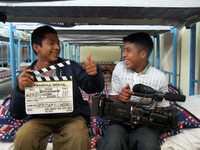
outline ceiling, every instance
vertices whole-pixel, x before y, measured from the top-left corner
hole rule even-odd
[[[150,7],[152,8],[134,7],[80,7],[72,6],[74,7],[68,6],[70,7],[64,6],[65,7],[59,6],[60,7],[47,6],[41,7],[43,6],[34,7],[36,6],[28,7],[6,7],[0,6],[0,12],[4,13],[7,17],[7,21],[12,22],[35,22],[58,23],[63,23],[67,26],[73,24],[91,24],[96,25],[100,24],[115,25],[115,24],[120,25],[142,25],[146,24],[151,25],[169,25],[178,26],[187,24],[191,22],[196,19],[200,19],[200,8],[156,8]]]
[[[159,2],[155,0],[142,0],[130,1],[126,0],[122,1],[117,0],[113,1],[99,0],[88,1],[78,0],[56,1],[52,2],[47,0],[41,0],[44,2],[37,2],[40,0],[25,0],[21,1],[13,0],[9,0],[5,1],[0,1],[0,15],[1,22],[4,19],[9,22],[37,22],[56,25],[57,26],[67,27],[70,28],[77,25],[159,25],[180,27],[185,26],[189,26],[194,23],[200,20],[200,0],[190,0],[189,2],[186,0],[181,0],[181,2],[176,1],[172,0],[160,0]],[[66,37],[66,39],[72,37],[76,40],[88,40],[93,41],[102,39],[107,40],[106,36],[114,39],[118,42],[123,36],[133,32],[142,31],[146,31],[153,35],[165,32],[170,30],[146,30],[144,29],[137,30],[139,29],[125,30],[116,30],[112,29],[106,30],[61,30],[59,32],[62,37]]]

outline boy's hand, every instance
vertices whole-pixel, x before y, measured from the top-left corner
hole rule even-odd
[[[33,71],[29,69],[26,69],[28,70],[25,70],[19,75],[18,80],[18,85],[20,90],[24,91],[25,87],[29,87],[34,85],[34,78],[30,73]]]
[[[128,102],[129,101],[132,94],[132,93],[128,84],[124,87],[123,87],[121,91],[118,96],[118,100],[122,101],[123,102]]]
[[[97,74],[97,69],[96,65],[92,59],[92,57],[93,56],[89,55],[86,60],[84,64],[85,69],[88,75],[93,75],[93,76]]]

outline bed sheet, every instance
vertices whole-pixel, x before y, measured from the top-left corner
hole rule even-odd
[[[178,135],[167,138],[165,142],[162,144],[161,149],[162,150],[200,150],[200,128],[196,128],[192,129],[186,129],[184,130],[179,134]],[[0,146],[0,150],[13,150],[13,143],[2,143],[1,141]],[[47,150],[52,150],[52,145],[50,142],[47,147]],[[93,150],[95,150],[94,148]]]
[[[186,101],[184,102],[179,102],[178,104],[180,105],[189,111],[193,114],[198,118],[200,119],[200,108],[199,110],[200,106],[200,95],[193,95],[195,96],[190,96],[186,97]]]

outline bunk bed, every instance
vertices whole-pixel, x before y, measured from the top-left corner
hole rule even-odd
[[[58,31],[60,36],[67,39],[70,36],[74,38],[71,42],[77,44],[91,44],[90,41],[93,40],[95,44],[99,44],[98,40],[104,45],[109,43],[112,44],[117,44],[121,45],[121,38],[125,35],[129,34],[130,32],[143,31],[149,32],[153,37],[161,33],[172,31],[171,29],[178,28],[185,26],[188,28],[192,28],[194,24],[200,20],[200,15],[199,11],[200,7],[200,0],[190,0],[192,1],[183,0],[178,2],[173,0],[160,0],[159,2],[155,0],[148,1],[142,0],[132,2],[127,0],[123,1],[114,1],[116,2],[95,0],[86,2],[80,1],[82,0],[45,2],[31,0],[30,1],[26,0],[22,1],[13,0],[11,1],[0,1],[0,20],[3,22],[9,21],[10,22],[39,22],[53,25],[61,27]],[[199,141],[200,137],[200,128],[196,128],[194,129],[184,129],[181,133],[171,137],[168,137],[162,145],[162,150],[196,150],[200,149],[200,145]],[[128,29],[118,30],[110,29],[104,30],[100,29],[94,30],[87,28],[80,30],[75,30],[76,25],[157,25],[170,26],[170,28],[162,30],[156,29],[146,30],[148,29],[134,29],[126,30]],[[199,110],[200,104],[199,102],[200,96],[196,95],[187,98],[186,103],[181,104],[200,119],[200,114]],[[13,148],[12,143],[0,142],[0,150],[12,150]],[[63,31],[62,27],[68,27],[69,29]],[[106,40],[102,40],[102,37],[97,35],[103,35]],[[48,145],[48,149],[50,150],[52,145]],[[84,38],[84,43],[80,38],[80,37]],[[89,38],[83,35],[90,35]],[[176,68],[174,68],[175,72]]]
[[[10,75],[10,70],[9,69],[4,67],[5,68],[1,67],[0,68],[0,81],[6,78],[9,78],[11,74]]]

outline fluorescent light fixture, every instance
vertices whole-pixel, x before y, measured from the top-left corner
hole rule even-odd
[[[77,25],[73,27],[59,27],[53,26],[53,28],[57,30],[74,31],[82,31],[86,30],[95,31],[104,30],[104,31],[108,30],[125,31],[123,30],[130,31],[128,30],[132,31],[135,30],[140,31],[138,30],[145,31],[152,31],[150,30],[159,31],[170,31],[173,26],[154,25],[153,25]],[[16,26],[16,29],[21,30],[33,30],[38,27],[43,25],[45,24],[37,23],[15,23],[14,21],[13,25]],[[7,25],[8,25],[8,23],[4,24]]]
[[[67,1],[62,1],[42,2],[12,2],[14,3],[8,2],[0,2],[0,6],[17,7],[38,7],[52,7],[50,6],[59,7],[69,7],[73,6],[78,7],[121,7],[156,7],[178,8],[176,7],[183,8],[190,8],[195,7],[193,8],[200,7],[200,0],[177,0],[179,1],[173,0],[136,0],[132,1],[128,0],[89,0],[69,0]]]
[[[151,25],[76,25],[76,26],[68,28],[64,28],[64,30],[84,30],[82,31],[87,30],[115,30],[120,31],[120,30],[124,31],[125,30],[144,30],[148,31],[153,30],[169,30],[173,27],[171,26],[167,26]],[[55,29],[59,30],[63,30],[63,28],[61,27],[55,27]]]

